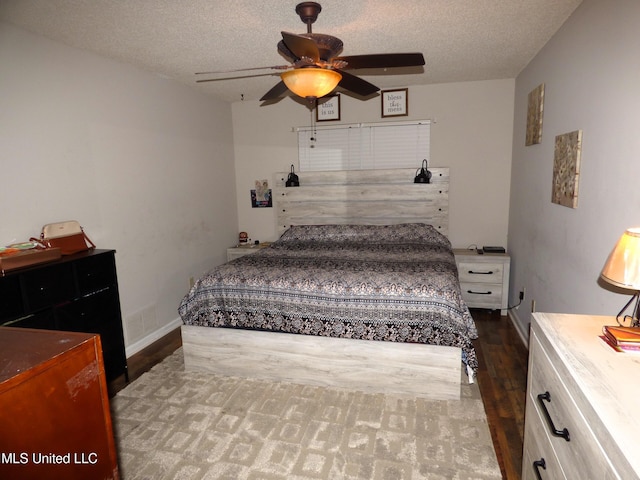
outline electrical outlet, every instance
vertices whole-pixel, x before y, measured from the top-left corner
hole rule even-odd
[[[519,294],[519,300],[522,301],[525,299],[525,287],[522,287],[522,288]]]

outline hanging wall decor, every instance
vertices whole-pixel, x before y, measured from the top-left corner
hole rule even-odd
[[[556,136],[555,142],[554,157],[552,195],[552,202],[561,205],[571,208],[577,208],[578,200],[578,190],[580,166],[581,155],[582,133],[581,129],[580,130]]]
[[[381,91],[381,105],[382,111],[381,116],[383,117],[408,116],[408,88],[403,88],[405,89],[385,90]]]
[[[327,121],[340,120],[340,94],[325,97],[316,100],[316,121]]]
[[[533,90],[528,95],[527,123],[526,130],[526,140],[525,145],[528,146],[541,143],[542,135],[543,114],[544,100],[544,84],[541,84]]]
[[[251,189],[251,196],[252,208],[268,207],[272,207],[272,190],[269,188],[267,180],[255,180],[255,189]]]

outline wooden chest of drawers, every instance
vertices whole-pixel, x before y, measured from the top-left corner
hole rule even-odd
[[[99,335],[50,331],[21,328],[0,327],[0,479],[119,479],[119,474]]]
[[[507,315],[510,266],[510,258],[508,254],[478,254],[475,250],[463,249],[454,249],[454,253],[458,270],[463,299],[470,308],[500,309],[502,315]]]
[[[615,317],[534,313],[531,329],[522,480],[545,479],[616,479],[627,480],[640,478],[640,415],[637,404],[640,393],[640,356],[614,352],[599,339],[603,325],[616,325]]]

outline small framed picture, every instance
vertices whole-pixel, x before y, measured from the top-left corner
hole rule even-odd
[[[403,88],[405,89],[385,90],[381,91],[381,97],[382,117],[408,116],[408,88]]]
[[[324,97],[316,100],[316,121],[329,121],[340,120],[340,95],[336,94],[331,96]]]

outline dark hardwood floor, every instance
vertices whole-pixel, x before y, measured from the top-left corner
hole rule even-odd
[[[520,480],[521,476],[528,355],[528,350],[508,317],[500,316],[499,311],[471,310],[477,326],[479,338],[474,343],[478,357],[479,365],[477,380],[481,392],[494,445],[504,480]]]
[[[510,320],[496,312],[481,310],[473,310],[472,314],[478,327],[479,339],[474,344],[478,354],[479,366],[477,381],[480,388],[497,457],[505,480],[520,480],[523,437],[528,352]],[[128,359],[130,381],[134,380],[181,346],[180,330],[177,329]],[[109,393],[113,396],[126,385],[123,376],[109,383]]]
[[[128,358],[127,362],[130,381],[133,381],[149,370],[155,365],[171,354],[182,345],[180,329],[178,328],[158,340],[141,351]],[[123,375],[108,383],[109,396],[113,396],[127,385]]]

